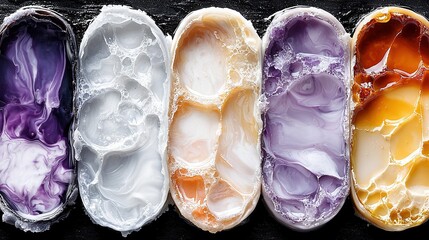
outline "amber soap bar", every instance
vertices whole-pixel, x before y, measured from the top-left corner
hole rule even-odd
[[[429,137],[429,114],[429,73],[427,69],[429,62],[429,37],[428,33],[429,23],[425,18],[409,10],[395,7],[378,9],[369,15],[358,25],[353,39],[354,67],[354,79],[352,89],[352,133],[351,156],[352,194],[357,210],[370,222],[383,229],[396,231],[419,225],[428,218],[429,176],[429,164],[427,144]]]

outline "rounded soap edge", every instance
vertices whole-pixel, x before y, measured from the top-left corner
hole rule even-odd
[[[348,185],[348,189],[344,194],[343,198],[339,204],[329,216],[321,220],[310,225],[306,224],[303,222],[297,222],[286,219],[279,213],[274,210],[274,205],[270,196],[270,191],[262,177],[262,195],[267,210],[278,222],[287,227],[296,231],[305,232],[316,230],[318,229],[333,219],[340,211],[344,205],[350,193],[351,180],[350,173],[350,131],[349,127],[351,122],[350,119],[350,103],[351,95],[350,93],[351,87],[350,83],[354,80],[351,76],[352,68],[351,61],[351,42],[352,38],[338,19],[330,13],[320,8],[302,5],[298,5],[281,10],[269,16],[266,20],[272,19],[272,22],[268,26],[262,39],[262,75],[263,73],[263,61],[265,54],[267,48],[272,39],[271,33],[273,29],[296,17],[306,14],[316,17],[330,24],[335,29],[337,36],[345,46],[345,73],[342,82],[346,89],[346,105],[344,111],[344,120],[342,124],[344,132],[343,137],[346,143],[345,156],[347,160],[346,165],[346,181]],[[261,96],[261,112],[263,115],[266,111],[267,100],[262,92],[264,82],[262,79]],[[265,161],[262,156],[263,162]]]
[[[37,219],[39,215],[31,219],[19,215],[9,207],[2,195],[0,195],[0,208],[3,213],[2,220],[26,232],[43,232],[49,230],[52,225],[59,222],[67,217],[72,209],[71,208],[75,203],[78,196],[77,177],[77,170],[74,155],[72,132],[74,131],[74,122],[72,118],[67,135],[69,139],[68,143],[70,153],[69,160],[73,169],[72,179],[67,188],[66,199],[64,203],[62,204],[52,212],[43,214],[41,218]],[[27,17],[36,18],[53,18],[59,21],[62,25],[52,22],[55,25],[66,32],[67,36],[67,40],[65,45],[66,51],[66,56],[71,64],[72,71],[71,76],[72,76],[71,83],[73,92],[72,97],[74,98],[76,91],[76,75],[78,67],[77,52],[78,52],[75,34],[71,26],[64,16],[58,12],[47,7],[35,5],[29,5],[20,8],[4,18],[3,22],[0,26],[0,42],[3,42],[3,35],[6,30],[16,22]],[[76,110],[74,104],[73,105],[72,114],[74,119],[76,115]]]
[[[168,210],[169,202],[167,201],[169,194],[169,178],[167,164],[167,153],[166,153],[168,125],[168,101],[170,93],[170,73],[169,62],[171,61],[171,57],[169,49],[171,42],[171,37],[164,34],[153,19],[144,11],[139,9],[135,9],[129,6],[123,5],[105,5],[100,9],[100,13],[92,19],[83,36],[80,46],[79,59],[85,54],[83,46],[87,44],[90,37],[92,37],[87,32],[94,32],[99,27],[108,21],[108,15],[110,14],[114,15],[118,14],[125,15],[131,19],[149,26],[151,30],[160,40],[160,46],[166,59],[165,58],[166,73],[167,77],[163,85],[165,92],[163,99],[159,99],[163,104],[164,109],[163,116],[160,116],[161,126],[160,130],[164,132],[164,134],[160,134],[160,143],[159,149],[162,161],[162,174],[164,177],[162,196],[162,200],[155,210],[153,215],[140,223],[138,228],[132,229],[121,229],[120,226],[114,226],[113,224],[101,222],[98,218],[88,211],[86,202],[82,201],[85,214],[89,217],[92,222],[99,225],[110,228],[121,233],[124,238],[131,233],[139,231],[143,227],[159,218],[164,213]],[[81,70],[79,68],[77,81],[80,82],[83,77]],[[75,124],[79,117],[76,113]],[[82,194],[82,192],[79,183],[79,189]]]

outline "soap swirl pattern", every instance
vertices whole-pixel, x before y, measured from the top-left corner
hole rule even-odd
[[[349,42],[350,38],[340,23],[331,14],[315,8],[290,8],[276,14],[263,39],[263,94],[266,102],[263,114],[264,127],[262,132],[263,166],[263,195],[269,209],[280,222],[293,229],[308,230],[321,226],[335,216],[341,208],[348,194],[349,184],[348,172],[349,168],[348,145],[348,112]]]
[[[73,116],[74,72],[76,62],[75,58],[76,50],[74,35],[69,25],[56,13],[48,9],[36,7],[27,7],[19,10],[5,19],[0,31],[1,37],[0,46],[0,192],[2,201],[3,219],[23,229],[37,232],[47,230],[52,222],[57,218],[69,202],[73,202],[76,196],[74,163],[69,135],[71,131]]]

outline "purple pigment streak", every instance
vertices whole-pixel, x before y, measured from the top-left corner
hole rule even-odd
[[[73,95],[72,78],[72,67],[66,52],[66,44],[69,37],[68,32],[46,18],[40,19],[31,16],[25,16],[10,25],[3,33],[0,45],[0,151],[0,193],[10,208],[19,214],[32,215],[37,215],[50,212],[61,206],[65,201],[67,191],[73,176],[73,165],[71,161],[71,150],[68,136],[73,114],[72,99]]]
[[[276,25],[270,33],[268,46],[265,52],[263,66],[263,91],[268,103],[267,108],[263,116],[264,123],[263,136],[263,164],[264,198],[273,214],[286,225],[303,229],[313,228],[335,215],[343,203],[348,193],[348,160],[344,132],[347,97],[345,83],[347,45],[340,40],[333,26],[312,15],[305,14],[288,19]]]

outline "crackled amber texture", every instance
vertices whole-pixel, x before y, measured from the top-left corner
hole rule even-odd
[[[253,210],[259,198],[261,182],[261,166],[259,135],[261,130],[261,121],[257,103],[259,97],[261,72],[260,59],[260,39],[250,23],[238,13],[229,9],[207,8],[192,13],[180,23],[173,42],[172,89],[168,153],[168,163],[171,181],[171,195],[182,215],[196,226],[204,230],[215,232],[231,228],[243,221]]]
[[[373,12],[358,26],[354,38],[354,52],[355,56],[354,79],[352,90],[353,104],[351,159],[352,181],[352,195],[357,209],[368,221],[385,230],[398,231],[421,224],[429,217],[429,157],[428,153],[429,123],[429,21],[411,11],[399,8],[385,8]]]

